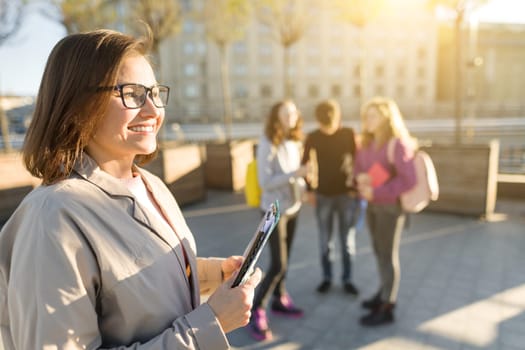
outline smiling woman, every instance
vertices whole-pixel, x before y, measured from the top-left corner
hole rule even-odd
[[[197,258],[195,241],[175,199],[162,180],[140,166],[155,157],[157,149],[156,137],[164,118],[169,88],[158,83],[147,57],[151,41],[150,37],[137,39],[109,29],[66,36],[58,42],[49,56],[23,150],[24,164],[31,174],[43,180],[43,184],[28,194],[0,231],[0,348],[15,349],[67,348],[72,349],[124,348],[145,349],[229,349],[226,333],[247,324],[250,314],[254,290],[261,277],[261,271],[257,269],[244,285],[232,288],[231,283],[243,259],[239,255],[225,258]],[[210,295],[205,303],[201,303],[200,293]]]

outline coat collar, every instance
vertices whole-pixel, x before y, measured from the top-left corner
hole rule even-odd
[[[123,183],[116,178],[101,169],[98,165],[95,160],[85,153],[81,157],[74,166],[74,171],[81,177],[96,186],[109,195],[114,198],[119,197],[123,200],[127,200],[132,202],[132,209],[131,213],[134,219],[142,225],[147,227],[172,248],[177,246],[179,243],[177,236],[166,230],[164,223],[160,222],[159,218],[145,210],[138,204],[135,197]],[[146,186],[161,209],[162,213],[168,220],[174,231],[178,225],[177,218],[170,215],[174,208],[166,207],[166,203],[171,203],[168,199],[166,191],[162,191],[156,184],[155,177],[146,171],[134,165],[133,166],[133,171],[139,173]],[[181,254],[177,253],[178,258],[185,267],[184,258]],[[184,243],[183,236],[180,240],[187,252],[190,247]]]
[[[172,248],[176,247],[180,244],[187,253],[192,272],[193,270],[191,285],[188,285],[192,295],[192,301],[193,305],[199,305],[200,302],[198,290],[198,279],[196,275],[197,270],[196,259],[193,245],[188,240],[187,236],[189,233],[185,222],[175,201],[166,187],[162,187],[159,183],[160,179],[147,171],[138,167],[133,164],[133,171],[139,173],[146,186],[159,206],[163,214],[167,219],[175,234],[167,230],[164,223],[161,223],[158,217],[142,209],[133,195],[123,183],[116,178],[101,169],[93,158],[84,152],[81,157],[74,166],[74,171],[81,177],[90,182],[114,198],[121,197],[132,201],[132,212],[133,218],[141,224],[147,227],[162,240]],[[184,272],[186,263],[182,251],[178,249],[173,249]]]

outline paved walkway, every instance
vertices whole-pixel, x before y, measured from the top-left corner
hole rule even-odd
[[[525,349],[525,201],[498,203],[498,209],[510,214],[506,220],[487,222],[471,217],[425,212],[413,216],[409,227],[403,236],[400,253],[402,274],[395,324],[372,329],[362,328],[357,321],[363,313],[359,302],[374,293],[378,284],[376,268],[366,229],[359,233],[357,239],[357,254],[354,267],[355,282],[362,294],[357,300],[343,293],[341,288],[337,283],[327,295],[318,295],[314,289],[320,281],[320,268],[318,263],[317,234],[312,208],[306,204],[301,212],[296,240],[293,247],[288,278],[288,289],[297,304],[305,309],[305,317],[299,320],[287,320],[271,315],[270,322],[275,338],[270,342],[259,343],[252,340],[245,329],[236,330],[228,335],[234,349],[327,350],[366,349],[408,350],[415,349],[477,350],[481,349],[508,350]],[[242,194],[225,191],[209,191],[207,200],[184,208],[186,218],[195,235],[200,256],[224,256],[242,253],[258,221],[259,211],[245,206]],[[264,269],[267,263],[268,253],[264,252],[259,265]],[[340,267],[337,260],[336,275]]]

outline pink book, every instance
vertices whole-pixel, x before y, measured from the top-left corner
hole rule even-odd
[[[389,172],[388,172],[380,163],[376,162],[369,168],[368,173],[371,178],[371,183],[373,188],[376,188],[380,186],[388,180],[390,176]]]

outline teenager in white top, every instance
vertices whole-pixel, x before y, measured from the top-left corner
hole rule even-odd
[[[301,166],[302,135],[302,125],[303,121],[295,104],[289,100],[278,102],[272,107],[265,125],[264,135],[260,138],[256,155],[257,161],[258,179],[262,190],[261,207],[262,212],[274,201],[279,200],[281,210],[281,218],[269,240],[269,244],[271,256],[270,265],[262,282],[256,293],[253,305],[252,314],[248,328],[253,337],[258,340],[267,340],[272,338],[272,333],[268,325],[266,314],[266,310],[269,299],[273,295],[271,310],[277,314],[290,317],[302,317],[303,311],[294,305],[285,287],[285,281],[291,247],[295,233],[297,219],[301,205],[301,194],[305,186],[303,177],[306,176],[306,166]]]

